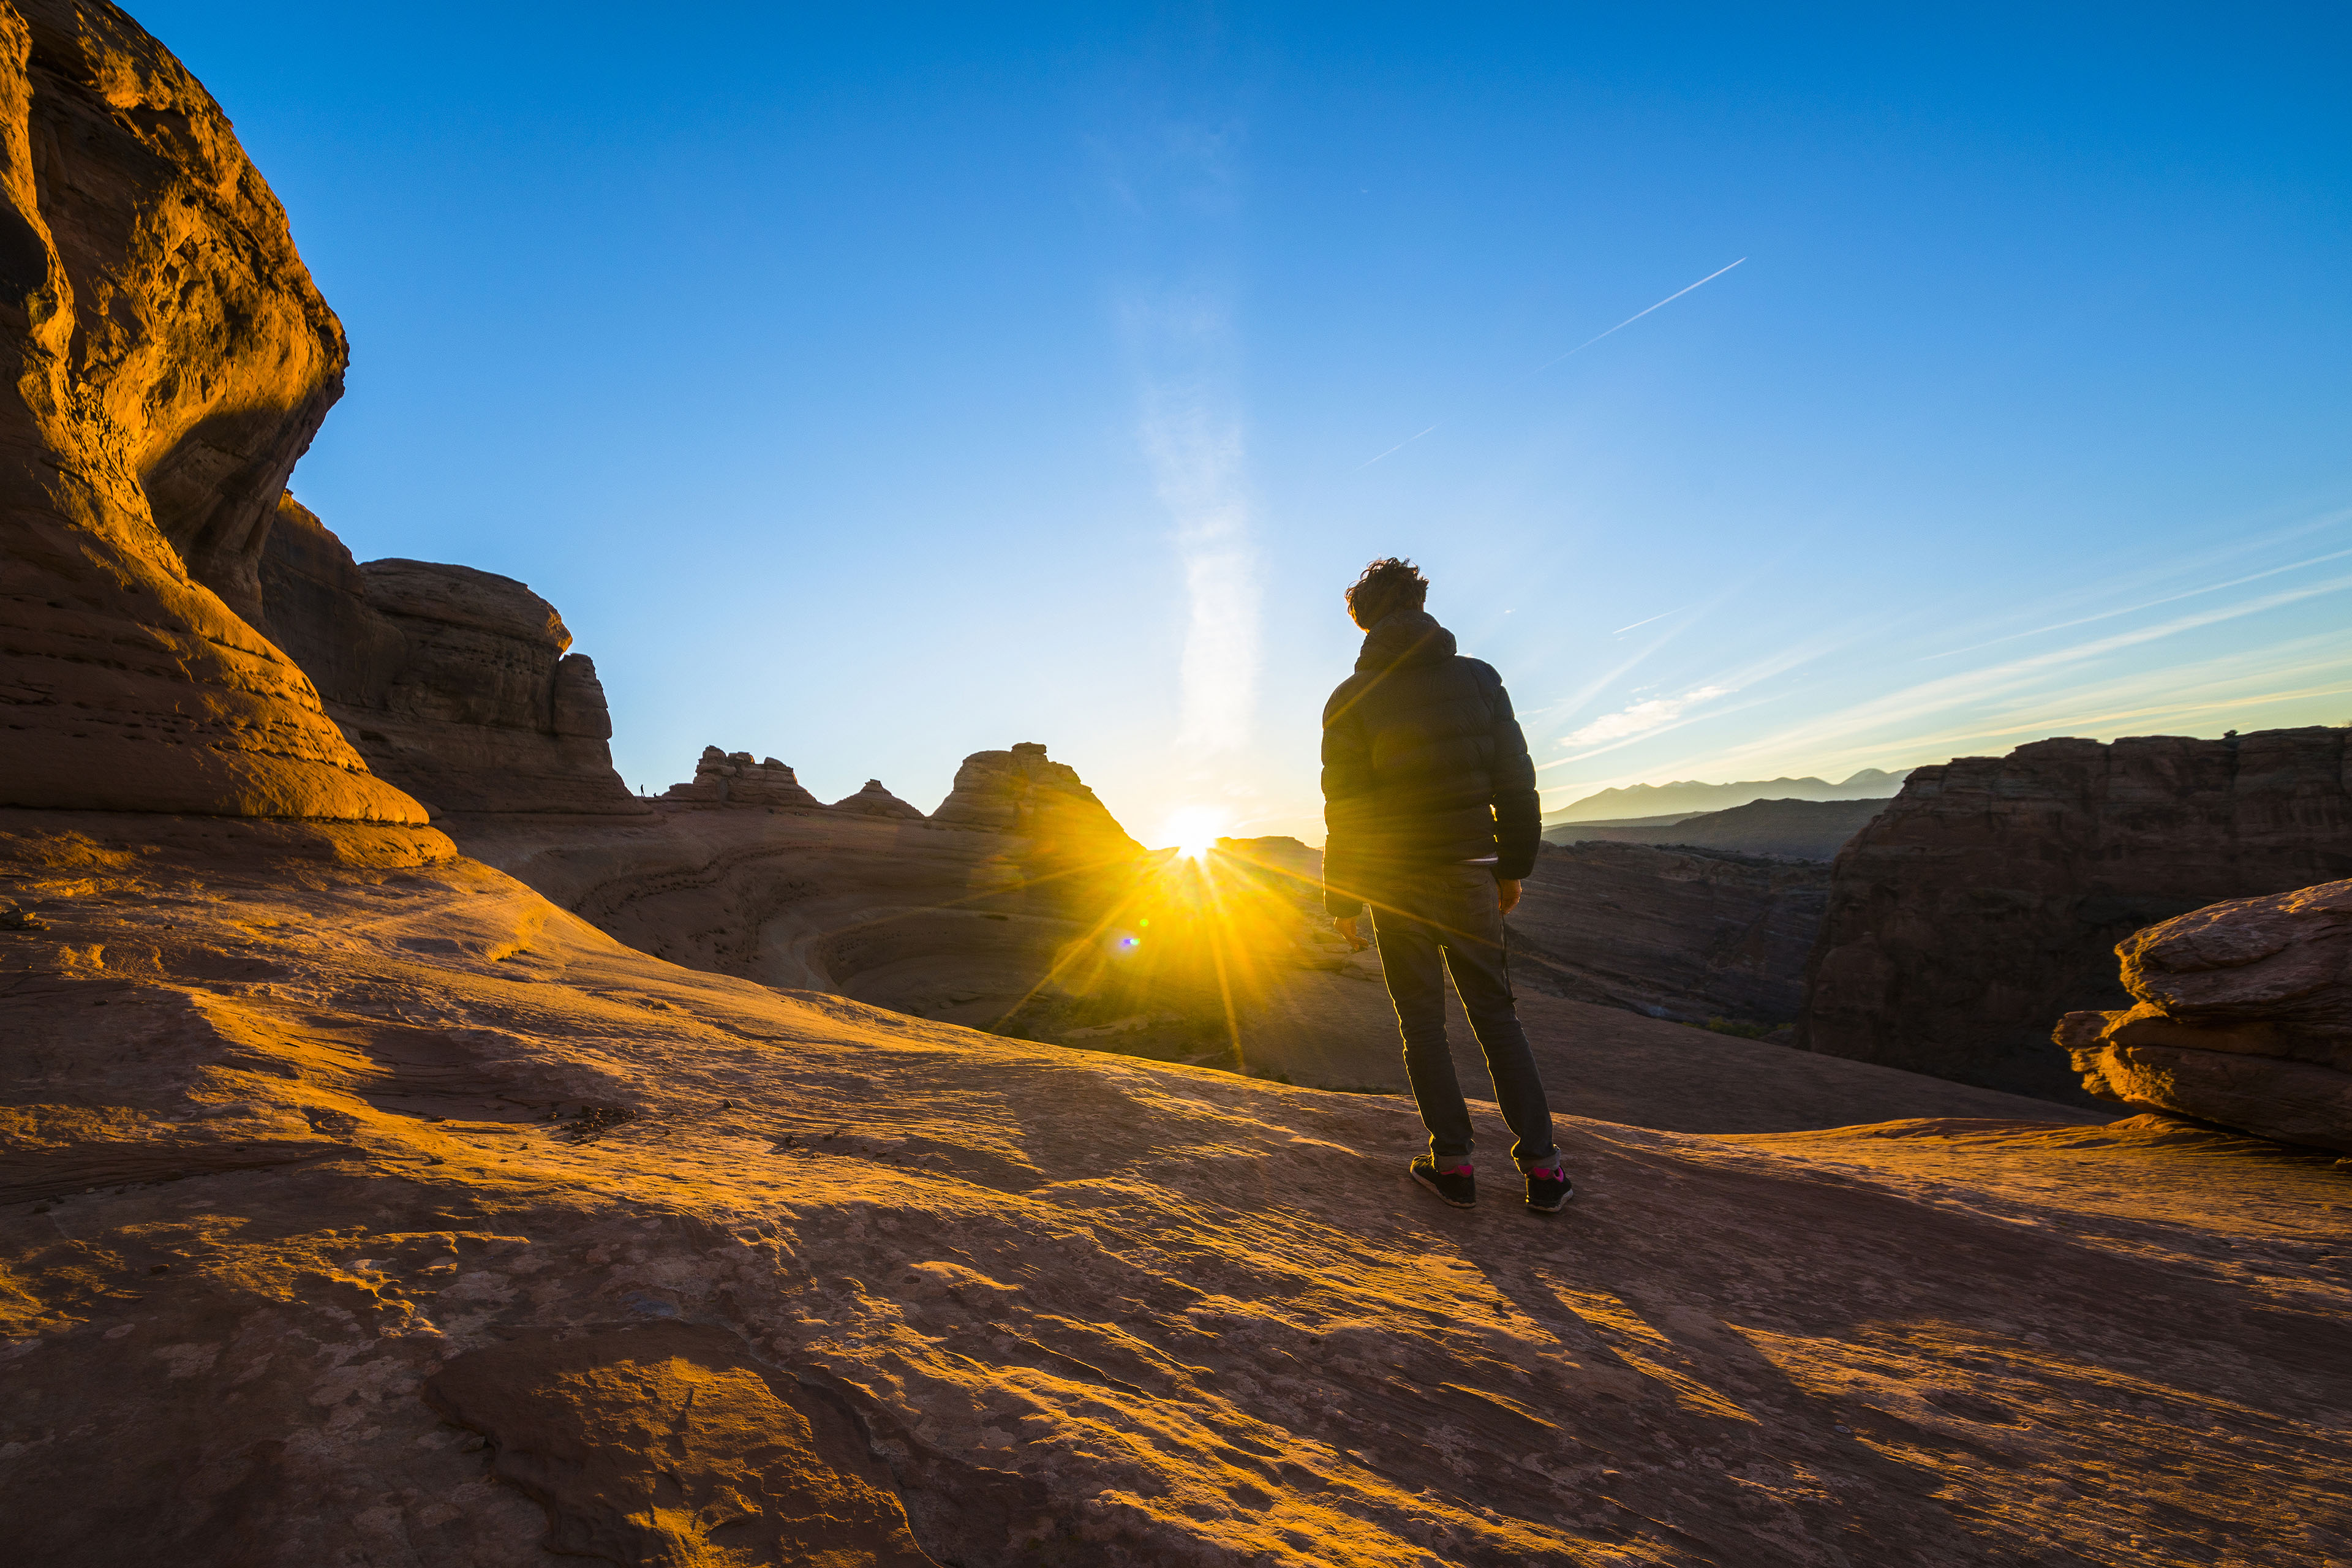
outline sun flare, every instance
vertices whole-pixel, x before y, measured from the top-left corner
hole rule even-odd
[[[1161,835],[1162,843],[1172,843],[1179,858],[1198,860],[1205,858],[1228,823],[1225,816],[1211,808],[1190,807],[1178,811],[1164,825]]]

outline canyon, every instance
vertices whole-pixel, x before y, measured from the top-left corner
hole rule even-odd
[[[2045,740],[1997,758],[1965,758],[1913,772],[1896,799],[1865,826],[1836,858],[1821,935],[1808,963],[1798,1040],[1809,1049],[2088,1105],[2065,1055],[2050,1047],[2050,1028],[2063,1014],[2125,1007],[2132,1000],[2117,979],[2114,949],[2138,930],[2216,902],[2289,891],[2352,876],[2352,783],[2344,729],[2258,731],[2220,740],[2161,737]]]
[[[1288,840],[1228,840],[1197,859],[1149,852],[1042,742],[973,753],[928,817],[877,784],[826,805],[778,758],[711,747],[656,801],[612,776],[603,689],[553,607],[512,578],[409,560],[356,563],[285,483],[341,386],[345,341],[220,108],[160,42],[99,0],[0,0],[0,333],[12,370],[0,416],[0,1495],[16,1552],[33,1563],[551,1568],[559,1562],[996,1565],[2326,1563],[2352,1525],[2352,1289],[2341,1243],[2352,1196],[2334,1155],[2207,1125],[2171,1051],[2316,1066],[2337,1013],[2279,1008],[2340,982],[2334,891],[2149,933],[2132,982],[2193,1048],[2077,1020],[2069,1044],[2126,1106],[2063,1106],[1859,1056],[1967,1067],[1969,999],[2009,1019],[2065,994],[2079,943],[2230,873],[2257,881],[2319,865],[2343,777],[2325,732],[2046,750],[1919,771],[1832,868],[1607,843],[1547,850],[1519,920],[1559,994],[1527,994],[1579,1199],[1548,1222],[1496,1192],[1468,1213],[1433,1205],[1402,1172],[1425,1135],[1400,1084],[1378,972],[1316,917],[1313,851]],[[1719,1007],[1773,1022],[1814,917],[1807,1053],[1649,1016]],[[2011,998],[1996,921],[2054,946]],[[1665,886],[1675,903],[1638,921],[1595,915],[1613,896]],[[1489,1164],[1507,1139],[1485,1100],[1473,1109]],[[2155,868],[2168,833],[2190,864],[2168,882]]]

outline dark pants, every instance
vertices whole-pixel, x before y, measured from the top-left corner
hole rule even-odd
[[[1511,1156],[1521,1170],[1550,1165],[1557,1156],[1547,1100],[1523,1026],[1517,1018],[1507,964],[1507,938],[1493,877],[1485,866],[1439,866],[1386,879],[1371,901],[1383,973],[1400,1023],[1410,1084],[1430,1137],[1431,1153],[1442,1163],[1465,1161],[1473,1148],[1473,1127],[1445,1038],[1444,973],[1449,972],[1488,1067],[1502,1115],[1516,1138]]]

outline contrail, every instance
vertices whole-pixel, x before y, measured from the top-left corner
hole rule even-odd
[[[1684,296],[1745,262],[1748,258],[1743,257],[1610,328],[1529,372],[1518,379],[1523,381],[1576,353],[1670,302]]]
[[[1744,263],[1748,258],[1743,257],[1658,301],[1653,305],[1523,374],[1506,385],[1514,386],[1613,333]],[[1359,472],[1441,427],[1447,421],[1442,420],[1359,466]]]
[[[1676,611],[1667,611],[1621,628],[1610,634],[1613,637],[1652,623],[1656,620],[1676,613]]]

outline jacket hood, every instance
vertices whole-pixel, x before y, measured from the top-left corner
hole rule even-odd
[[[1379,620],[1367,633],[1355,668],[1359,673],[1440,662],[1455,657],[1456,642],[1453,635],[1422,609],[1394,611]]]

